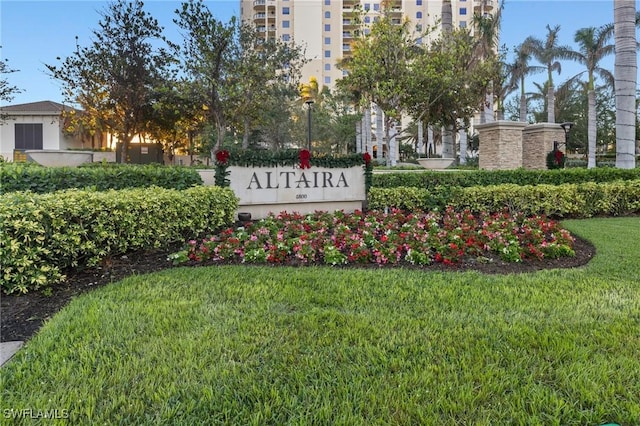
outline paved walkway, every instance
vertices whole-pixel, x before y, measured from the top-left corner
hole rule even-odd
[[[24,342],[20,341],[12,341],[8,342],[0,342],[0,366],[2,366],[11,359],[16,352],[21,348]]]

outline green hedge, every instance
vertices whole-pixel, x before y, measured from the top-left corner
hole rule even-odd
[[[5,194],[0,197],[0,264],[2,268],[2,286],[5,293],[24,292],[63,281],[65,268],[91,266],[110,256],[121,254],[134,250],[155,248],[192,238],[233,222],[238,200],[230,189],[200,186],[182,190],[165,189],[156,187],[106,191],[68,190],[45,194],[38,194],[19,192]]]
[[[155,186],[170,189],[185,189],[195,185],[202,185],[202,180],[196,169],[178,166],[144,165],[106,165],[96,164],[80,167],[44,167],[28,163],[0,163],[0,193],[5,193],[17,191],[31,191],[37,193],[45,193],[74,188],[90,188],[102,191],[112,189],[119,189]]]
[[[434,189],[438,186],[455,187],[467,187],[508,184],[527,185],[538,185],[542,184],[557,185],[572,183],[597,182],[609,182],[619,180],[633,180],[640,179],[640,169],[596,168],[592,169],[535,170],[518,169],[514,170],[503,170],[489,171],[485,170],[471,171],[432,171],[373,174],[373,187],[381,188],[412,187],[426,189]]]
[[[394,207],[411,211],[443,209],[450,205],[459,210],[468,208],[474,211],[483,211],[498,212],[506,209],[512,212],[522,212],[526,214],[543,214],[556,217],[590,217],[600,215],[614,216],[640,213],[640,180],[620,181],[602,183],[588,182],[577,184],[547,185],[523,185],[507,184],[503,185],[445,188],[440,186],[433,191],[411,187],[387,188],[370,188],[368,204],[370,209],[381,209]]]

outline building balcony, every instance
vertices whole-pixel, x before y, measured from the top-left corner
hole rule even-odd
[[[474,11],[478,12],[482,11],[487,12],[491,12],[494,8],[494,1],[492,0],[476,0],[474,4]]]

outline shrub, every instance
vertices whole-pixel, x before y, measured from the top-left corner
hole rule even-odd
[[[2,286],[6,293],[25,292],[62,281],[65,268],[95,265],[107,257],[138,249],[149,249],[167,245],[231,223],[237,208],[237,199],[230,189],[200,186],[187,189],[183,191],[159,188],[134,189],[104,191],[69,190],[46,194],[20,193],[4,194],[0,199],[0,263],[2,267]]]
[[[632,169],[600,168],[590,169],[575,169],[539,170],[528,170],[522,169],[489,171],[485,170],[471,171],[455,171],[445,172],[432,171],[374,174],[373,179],[373,187],[380,188],[411,187],[433,190],[439,186],[451,187],[455,186],[460,187],[482,186],[508,184],[529,185],[537,185],[542,184],[557,185],[569,183],[576,183],[593,182],[600,183],[621,180],[633,180],[640,179],[640,168]]]
[[[382,188],[372,188],[369,193],[369,209],[397,208],[411,211],[420,210],[439,210],[450,204],[458,210],[468,208],[475,212],[483,211],[496,212],[501,211],[505,208],[512,212],[521,212],[525,214],[543,214],[556,217],[589,217],[597,215],[608,215],[615,216],[640,212],[640,180],[634,180],[599,183],[589,182],[578,184],[548,185],[519,185],[511,184],[462,188],[458,187],[449,188],[437,187],[432,191],[409,187],[401,187],[392,189]]]
[[[30,163],[2,163],[0,167],[0,180],[2,184],[0,192],[4,193],[18,191],[31,191],[35,193],[45,193],[74,188],[80,189],[91,188],[102,191],[112,189],[122,189],[154,186],[171,189],[185,189],[195,185],[202,185],[202,180],[196,169],[179,166],[139,165],[104,165],[97,163],[75,168],[67,167],[44,167]]]

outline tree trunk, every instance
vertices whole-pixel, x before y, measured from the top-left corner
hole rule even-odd
[[[449,125],[443,127],[442,138],[442,158],[455,158],[454,147],[453,126]]]
[[[462,165],[466,164],[467,141],[467,136],[466,129],[462,128],[458,131],[458,132],[460,139],[460,150],[459,163]]]
[[[387,124],[388,144],[388,165],[391,167],[396,166],[397,159],[396,154],[396,141],[397,143],[396,136],[397,132],[395,123],[391,121]]]
[[[363,116],[360,121],[359,121],[355,123],[356,129],[356,153],[360,153],[364,152],[363,149],[363,139],[362,130],[364,126],[364,114]]]
[[[636,9],[634,0],[614,0],[615,63],[616,126],[616,168],[635,169],[636,161],[635,155],[636,111],[636,106],[637,60],[635,22]]]
[[[370,155],[373,159],[372,131],[371,133],[372,128],[371,113],[371,105],[369,104],[366,108],[364,112],[364,123],[363,132],[364,142],[366,150]]]
[[[527,112],[527,103],[526,96],[524,92],[524,90],[523,89],[520,96],[519,115],[520,115],[519,120],[521,122],[527,122],[527,116],[526,118]]]
[[[547,96],[548,122],[551,123],[555,123],[555,92],[554,88],[552,84],[550,84],[548,90]]]
[[[588,138],[588,168],[596,168],[596,137],[597,133],[596,128],[596,98],[594,89],[589,89],[587,94],[588,98],[588,132],[587,130]]]
[[[377,160],[380,165],[385,161],[383,153],[383,135],[384,131],[383,118],[383,113],[381,108],[376,105],[376,132],[377,154]]]
[[[243,120],[243,125],[244,129],[243,130],[243,134],[242,149],[248,149],[249,143],[250,123],[250,118],[246,115]]]
[[[417,124],[417,141],[416,152],[419,158],[424,152],[424,143],[423,138],[424,140],[423,131],[423,123],[421,119]]]

